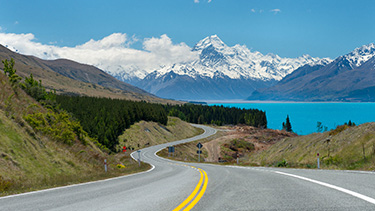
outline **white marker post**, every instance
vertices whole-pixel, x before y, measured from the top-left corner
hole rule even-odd
[[[317,168],[320,169],[320,164],[319,157],[319,153],[317,153]]]
[[[105,172],[107,172],[107,160],[105,158],[104,161]]]
[[[140,150],[136,151],[138,152],[138,160],[139,166],[142,164],[140,163],[141,161],[141,154],[140,156],[141,151]]]

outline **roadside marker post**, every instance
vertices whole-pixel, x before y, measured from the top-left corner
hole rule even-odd
[[[105,172],[107,172],[107,160],[105,158],[104,161]]]
[[[200,142],[197,144],[198,150],[197,149],[198,157],[198,162],[200,162],[200,154],[202,153],[201,149],[203,146]]]
[[[168,157],[170,157],[170,154],[172,153],[174,154],[172,154],[174,158],[175,147],[173,146],[169,146],[168,149]]]
[[[141,161],[141,153],[140,155],[141,151],[140,150],[136,151],[138,152],[138,160],[139,166],[142,164],[140,163]]]
[[[237,151],[237,166],[239,163],[239,153]]]
[[[319,157],[319,153],[317,153],[317,168],[320,169],[320,162]]]

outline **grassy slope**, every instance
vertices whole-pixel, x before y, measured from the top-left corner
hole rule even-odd
[[[262,133],[252,135],[250,131],[244,131],[247,135],[243,136],[242,131],[241,133],[223,132],[218,132],[216,135],[205,140],[201,140],[191,143],[183,144],[176,146],[176,157],[171,158],[176,160],[197,162],[196,145],[199,142],[203,143],[203,153],[201,158],[206,159],[210,157],[211,143],[220,148],[220,155],[231,163],[235,163],[235,159],[229,160],[222,153],[229,149],[223,146],[231,140],[238,139],[253,143],[257,149],[240,155],[240,165],[247,165],[277,166],[279,162],[285,160],[289,167],[316,168],[317,164],[317,159],[316,154],[320,152],[321,168],[330,169],[375,170],[375,123],[367,123],[353,127],[349,127],[344,130],[335,130],[322,133],[315,133],[310,135],[282,138],[281,131],[270,132],[270,130],[266,130]],[[158,154],[165,157],[169,156],[167,150],[163,150]],[[258,145],[266,140],[272,140],[264,145]],[[275,137],[277,140],[272,141],[275,134],[279,134],[280,138]],[[208,160],[208,162],[213,162],[217,163],[217,161]],[[365,150],[365,157],[364,159],[363,146]],[[327,145],[327,139],[331,140]],[[283,135],[289,136],[287,133]]]
[[[193,143],[181,144],[176,147],[176,151],[178,151],[173,159],[193,162],[197,160],[197,143],[201,142],[203,145],[201,157],[202,161],[213,163],[218,163],[219,158],[227,164],[232,164],[236,163],[236,157],[238,152],[240,165],[246,165],[253,164],[249,162],[249,157],[257,151],[264,150],[274,143],[286,137],[294,136],[295,135],[284,131],[279,131],[268,129],[261,129],[249,126],[235,126],[233,127],[221,127],[218,129],[225,129],[222,131],[219,130],[217,134],[206,139],[200,140]],[[167,150],[160,151],[161,156],[167,156]]]
[[[305,167],[315,168],[317,164],[317,157],[316,155],[319,151],[322,164],[321,163],[322,168],[341,169],[352,169],[375,170],[375,123],[367,123],[361,125],[349,128],[341,132],[337,130],[335,132],[315,133],[310,135],[288,138],[278,142],[269,148],[269,149],[254,155],[249,159],[253,162],[263,165],[272,165],[284,159],[288,162],[290,166]],[[366,158],[364,160],[363,151],[363,147],[364,145]],[[327,144],[327,138],[331,141]],[[330,155],[328,158],[328,152],[329,151]]]
[[[17,94],[13,90],[4,74],[0,73],[0,195],[5,195],[50,187],[70,184],[110,177],[147,169],[150,165],[144,165],[140,168],[129,156],[125,157],[122,155],[109,155],[98,149],[98,147],[87,139],[88,144],[84,145],[78,140],[71,146],[55,141],[48,137],[34,132],[27,122],[23,120],[23,116],[29,113],[38,112],[43,113],[47,111],[21,90],[16,88]],[[109,168],[109,172],[105,174],[103,168],[103,160],[108,158]],[[127,168],[121,170],[116,168],[116,163],[123,163]]]
[[[15,53],[0,45],[0,60],[11,59],[12,57],[15,61],[15,69],[17,70],[17,74],[23,77],[28,77],[32,72],[34,79],[43,81],[43,85],[48,89],[55,89],[57,93],[81,95],[101,97],[105,97],[138,101],[144,100],[144,101],[156,103],[171,104],[182,104],[180,102],[162,99],[144,92],[135,92],[140,89],[130,86],[128,90],[122,90],[112,87],[105,87],[107,84],[102,81],[95,80],[96,84],[72,79],[56,72],[49,66],[47,64],[54,62],[54,61],[45,61],[32,56],[27,56]],[[75,66],[64,66],[62,63],[60,68],[59,67],[59,62],[63,62],[64,60],[56,61],[53,68],[56,69],[63,69],[62,72],[66,72],[66,75],[72,75],[69,71],[73,69],[77,74],[84,74],[87,68],[97,69],[93,67],[72,62],[68,64],[75,64]],[[1,65],[0,69],[2,69]]]
[[[227,133],[225,132],[218,131],[216,134],[207,138],[199,140],[192,142],[181,144],[175,146],[175,152],[174,156],[168,158],[171,159],[180,161],[191,162],[198,162],[198,158],[197,149],[198,151],[197,144],[199,143],[203,144],[202,153],[200,159],[201,162],[205,162],[205,157],[206,159],[208,155],[208,151],[205,147],[206,143],[219,138],[225,135]],[[158,151],[158,155],[164,157],[168,157],[168,149],[164,149],[159,152]]]
[[[122,146],[133,147],[137,149],[145,147],[174,141],[191,137],[201,134],[203,130],[196,128],[192,126],[188,123],[183,121],[178,118],[174,117],[168,117],[168,125],[164,126],[154,122],[148,122],[142,121],[132,126],[124,132],[124,134],[119,137],[120,141],[120,147]]]

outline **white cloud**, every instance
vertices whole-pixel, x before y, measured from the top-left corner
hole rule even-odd
[[[2,27],[0,25],[0,31],[2,31]]]
[[[281,12],[281,10],[279,9],[273,9],[271,10],[270,11],[270,12],[274,12],[274,14],[277,14]]]
[[[52,43],[48,45],[37,42],[34,35],[30,33],[26,34],[0,33],[0,44],[6,46],[13,51],[17,51],[22,54],[31,55],[45,59],[53,59],[64,58],[87,64],[93,65],[107,71],[115,72],[130,69],[139,69],[143,72],[150,72],[163,65],[167,65],[182,62],[192,61],[198,57],[197,53],[191,51],[191,48],[184,43],[173,44],[171,39],[165,34],[157,38],[148,38],[143,40],[143,50],[134,49],[129,46],[139,40],[134,36],[129,38],[126,33],[114,33],[100,40],[94,40],[92,39],[85,43],[74,47],[61,47],[57,46]]]
[[[16,25],[20,23],[17,21],[14,22],[15,26]]]
[[[251,12],[255,13],[256,12],[255,9],[251,9]]]
[[[200,3],[200,0],[194,0],[194,3]],[[213,1],[211,0],[207,0],[207,3],[211,3]]]

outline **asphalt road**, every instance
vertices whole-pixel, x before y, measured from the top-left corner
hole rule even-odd
[[[141,160],[152,164],[154,168],[147,172],[103,181],[65,187],[0,198],[0,210],[168,210],[190,208],[194,210],[375,210],[375,174],[371,172],[314,170],[274,168],[263,168],[228,166],[222,166],[207,164],[185,164],[156,157],[154,153],[159,150],[171,145],[170,143],[151,147],[141,150]],[[199,126],[207,130],[204,134],[193,138],[175,142],[173,144],[197,140],[213,134],[217,131],[209,127]],[[132,155],[137,158],[136,154]]]

